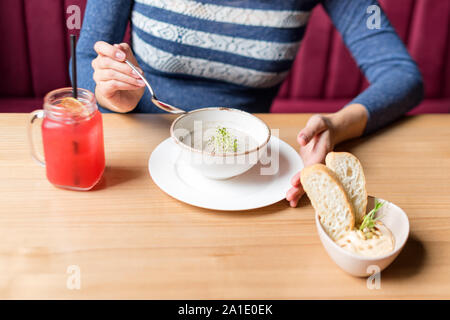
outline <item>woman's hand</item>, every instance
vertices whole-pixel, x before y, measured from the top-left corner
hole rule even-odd
[[[323,163],[328,152],[332,151],[335,145],[343,141],[362,135],[366,125],[368,117],[368,113],[365,107],[360,104],[352,104],[333,114],[327,115],[313,115],[308,121],[305,128],[300,131],[298,135],[297,140],[300,145],[300,155],[303,161],[305,167],[318,163]],[[289,202],[291,207],[296,207],[304,192],[303,188],[300,181],[300,171],[291,180],[292,187],[287,191],[286,198]]]
[[[100,41],[95,44],[94,48],[98,55],[92,62],[92,66],[94,70],[94,74],[93,78],[97,85],[95,90],[96,98],[100,105],[113,111],[123,113],[128,112],[134,109],[144,94],[145,88],[144,82],[140,79],[139,75],[132,70],[131,67],[124,62],[127,59],[136,66],[141,73],[143,72],[139,67],[132,51],[129,45],[125,43],[111,45],[102,41]]]
[[[306,127],[301,130],[297,137],[297,140],[300,145],[300,155],[303,161],[305,167],[318,163],[323,163],[328,152],[332,151],[334,147],[333,137],[334,135],[332,123],[328,117],[320,115],[314,115],[308,120]],[[301,198],[304,193],[300,180],[300,171],[291,180],[292,187],[287,193],[286,198],[289,202],[291,207],[296,207],[300,198]]]

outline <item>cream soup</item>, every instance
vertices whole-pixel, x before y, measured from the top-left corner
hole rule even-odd
[[[193,132],[183,138],[183,143],[184,143],[196,149],[205,151],[214,155],[230,154],[246,152],[255,148],[258,146],[257,141],[249,135],[237,129],[214,122],[205,124],[203,129],[200,134]]]

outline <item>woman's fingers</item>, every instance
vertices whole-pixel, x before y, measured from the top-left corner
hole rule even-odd
[[[114,47],[118,48],[127,54],[127,59],[129,54],[130,56],[132,53],[131,46],[130,48],[129,44],[125,43],[121,43],[119,44],[115,44]]]
[[[98,57],[92,61],[92,66],[94,69],[94,79],[97,84],[101,86],[101,91],[107,95],[112,96],[116,90],[136,90],[145,86],[145,83],[140,79],[139,75],[134,72],[129,65],[124,62],[125,59],[129,59],[135,61],[131,48],[128,44],[112,45],[102,41],[100,41],[95,44],[94,48],[98,54]],[[138,71],[143,72],[138,66]],[[126,87],[123,83],[128,84]]]
[[[117,47],[109,44],[103,41],[97,41],[94,46],[94,50],[100,55],[106,56],[110,58],[118,61],[123,62],[127,57],[126,53],[120,48]]]
[[[92,65],[92,66],[96,71],[102,69],[112,69],[119,72],[133,77],[140,80],[140,76],[136,73],[134,71],[130,66],[124,63],[119,62],[105,56],[101,56],[93,60]],[[142,70],[138,67],[137,66],[138,71],[142,74]]]
[[[93,46],[98,55],[92,62],[92,66],[94,70],[94,79],[96,83],[96,87],[95,91],[97,99],[104,107],[117,112],[128,112],[135,108],[145,91],[145,84],[140,78],[139,74],[135,72],[124,60],[130,60],[137,68],[138,72],[143,73],[138,64],[130,47],[128,44],[123,44],[111,45],[103,41],[99,41]]]
[[[294,198],[295,194],[299,191],[299,188],[296,187],[292,187],[287,191],[286,196],[286,200],[290,201]]]
[[[305,127],[298,133],[298,141],[301,146],[300,151],[300,155],[305,166],[323,162],[328,151],[332,150],[332,145],[330,135],[330,126],[329,121],[324,116],[318,115],[313,115],[308,121]],[[292,188],[287,192],[286,197],[287,201],[289,201],[291,207],[296,207],[301,197],[305,192],[301,184],[300,176],[300,172],[299,172],[293,176],[291,180]]]
[[[291,207],[296,207],[301,197],[304,193],[302,186],[298,186],[300,187],[293,187],[287,192],[286,196],[286,200],[289,201]]]
[[[117,80],[123,82],[133,85],[137,87],[144,87],[145,83],[140,79],[123,73],[115,70],[113,69],[99,69],[94,72],[94,79],[97,83],[101,81]]]
[[[101,92],[105,93],[106,96],[113,96],[114,92],[120,90],[136,90],[145,86],[145,83],[141,80],[139,75],[127,64],[123,60],[128,59],[134,63],[138,69],[139,72],[143,73],[141,69],[138,67],[132,51],[129,45],[124,43],[115,45],[111,45],[102,41],[100,41],[95,44],[94,48],[98,54],[97,58],[92,61],[92,66],[94,70],[94,79],[97,85],[101,85]],[[128,86],[123,85],[125,82]]]
[[[98,54],[97,58],[93,60],[92,65],[93,69],[113,69],[120,72],[131,75],[137,78],[139,77],[124,61],[127,59],[131,61],[138,69],[142,73],[142,69],[140,69],[135,58],[131,48],[128,44],[124,43],[119,44],[111,45],[103,41],[98,41],[100,42],[95,43],[94,48]]]
[[[302,187],[300,188],[299,188],[297,192],[294,194],[293,199],[289,202],[291,207],[297,207],[299,201],[305,192],[304,191]]]
[[[313,115],[308,121],[306,127],[302,129],[298,135],[297,139],[299,144],[303,146],[307,145],[311,139],[322,132],[327,129],[327,125],[325,121],[322,116],[318,115]]]
[[[293,187],[298,187],[300,184],[300,172],[296,173],[293,177],[292,176],[291,183]]]
[[[141,88],[141,87],[125,82],[123,82],[119,80],[109,80],[105,81],[99,81],[97,84],[97,89],[108,98],[115,94],[117,91],[128,90],[136,90]]]
[[[292,187],[287,191],[286,198],[289,201],[294,200],[295,198],[300,196],[303,195],[304,191],[302,186],[301,185],[297,187]]]
[[[136,66],[138,66],[138,63],[131,48],[129,44],[125,43],[121,43],[119,44],[115,44],[114,47],[122,51],[126,54],[126,59],[128,60]]]

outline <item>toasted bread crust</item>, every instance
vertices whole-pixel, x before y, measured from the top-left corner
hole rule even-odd
[[[329,152],[325,159],[326,166],[335,172],[337,167],[340,160],[338,159],[344,159],[346,158],[356,163],[357,168],[352,168],[358,170],[361,178],[361,188],[362,194],[360,194],[356,202],[360,200],[361,205],[359,206],[354,202],[350,194],[348,194],[350,200],[355,210],[355,223],[357,224],[361,223],[364,216],[366,212],[367,204],[367,199],[366,180],[363,169],[362,165],[358,158],[352,154],[347,152]],[[340,180],[344,187],[347,193],[351,192],[347,189],[342,176],[341,177],[337,174],[338,179]]]
[[[316,204],[316,200],[313,193],[313,190],[308,190],[307,183],[307,179],[312,175],[316,174],[317,172],[321,172],[329,176],[335,185],[339,188],[339,192],[342,193],[345,203],[343,204],[349,211],[351,215],[349,223],[344,225],[340,226],[343,230],[350,230],[354,228],[355,222],[355,211],[350,199],[342,184],[337,176],[335,172],[334,172],[323,164],[315,164],[304,168],[301,172],[301,182],[307,194],[310,199],[312,204],[315,209],[320,207]],[[320,214],[317,210],[316,209],[316,214]],[[326,229],[326,226],[322,226]],[[330,233],[327,230],[328,235]],[[323,190],[319,192],[324,192]],[[326,214],[328,213],[321,213]]]

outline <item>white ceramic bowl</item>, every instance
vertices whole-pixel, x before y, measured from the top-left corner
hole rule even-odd
[[[345,271],[354,276],[361,277],[365,277],[373,274],[375,270],[381,271],[391,264],[401,251],[407,241],[409,233],[409,221],[405,212],[393,203],[386,202],[381,209],[377,212],[377,216],[381,216],[380,220],[391,232],[395,240],[394,250],[388,254],[377,257],[366,257],[355,254],[344,249],[337,245],[326,233],[323,229],[316,214],[316,225],[320,239],[328,254],[337,265]],[[368,197],[368,201],[367,212],[374,208],[375,197]],[[378,199],[376,200],[384,202],[386,200]]]
[[[241,174],[247,171],[257,163],[263,154],[265,154],[271,135],[269,127],[260,119],[246,112],[240,110],[221,107],[216,108],[206,108],[194,110],[180,116],[173,122],[170,131],[171,136],[182,151],[184,160],[189,162],[192,167],[201,172],[204,176],[214,179],[227,179]],[[192,134],[194,127],[197,129],[199,124],[213,123],[218,122],[222,126],[235,129],[240,131],[256,140],[257,147],[247,151],[218,155],[213,154],[203,150],[196,149],[182,142],[185,138],[187,134]]]

